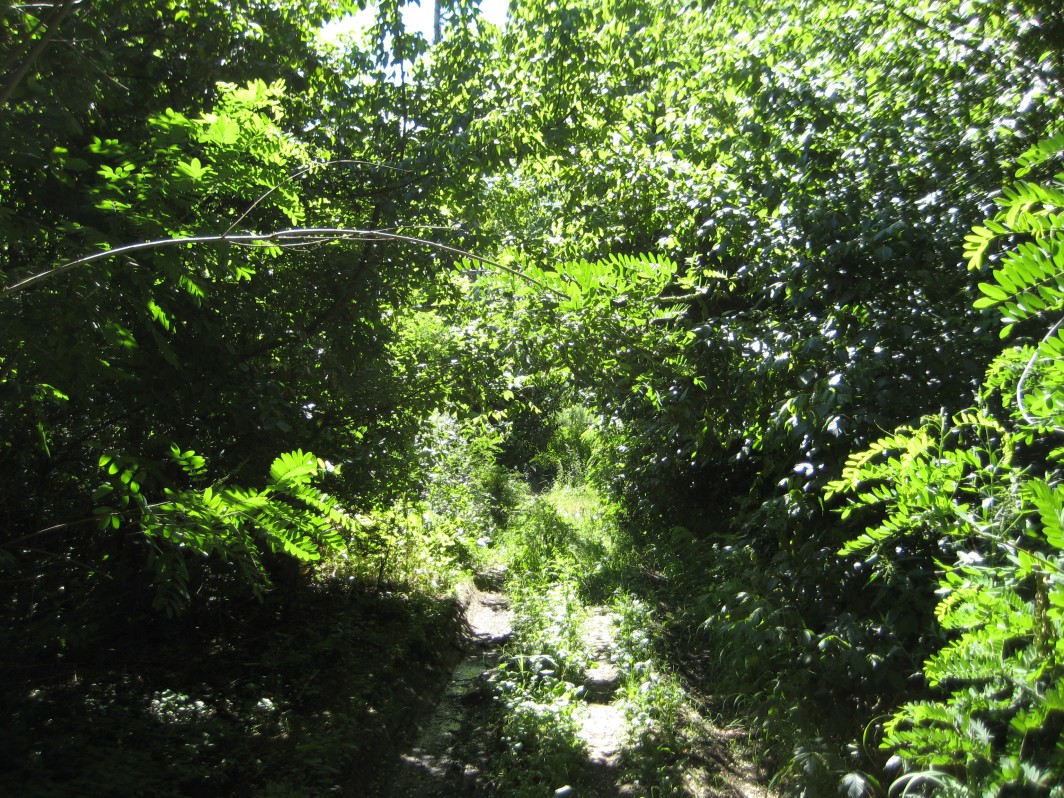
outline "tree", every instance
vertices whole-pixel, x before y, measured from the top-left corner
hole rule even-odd
[[[528,3],[514,6],[510,24],[480,76],[483,101],[467,103],[453,129],[478,144],[487,177],[464,211],[470,227],[502,234],[506,256],[567,299],[530,285],[483,280],[476,286],[487,318],[505,339],[529,343],[504,361],[525,381],[559,366],[578,397],[611,420],[615,455],[609,479],[643,523],[658,530],[690,525],[701,565],[699,617],[707,648],[738,652],[716,669],[716,684],[761,697],[766,719],[776,733],[831,726],[824,708],[841,700],[870,712],[914,687],[905,680],[938,641],[933,616],[934,564],[920,556],[875,585],[833,554],[854,531],[825,514],[821,492],[842,470],[847,455],[895,426],[945,408],[948,415],[967,406],[996,350],[992,328],[972,304],[963,241],[1016,156],[1059,117],[1059,49],[1031,50],[1037,31],[1054,30],[1055,14],[994,3],[934,3],[902,8],[893,3],[728,5],[677,14],[674,3]],[[780,752],[796,772],[810,761],[843,769],[842,757],[806,747],[800,757]]]
[[[152,542],[155,582],[165,587],[184,567],[179,549],[224,556],[242,563],[238,581],[259,585],[267,574],[250,540],[268,549],[289,547],[255,520],[264,537],[231,536],[222,496],[265,496],[246,486],[258,484],[284,451],[315,450],[348,467],[329,479],[333,498],[300,489],[304,509],[288,520],[292,537],[335,547],[336,537],[308,521],[313,510],[350,536],[366,530],[332,518],[334,503],[366,505],[401,488],[403,472],[375,475],[383,449],[411,447],[424,407],[407,406],[386,347],[405,291],[436,269],[425,248],[385,247],[370,234],[331,246],[312,237],[269,239],[278,230],[302,226],[374,230],[404,207],[416,220],[425,176],[405,151],[411,131],[386,120],[408,101],[378,73],[385,58],[351,48],[346,61],[319,48],[316,29],[329,15],[354,9],[353,5],[311,2],[295,5],[205,3],[193,7],[99,3],[39,22],[33,9],[8,9],[6,58],[25,65],[24,78],[10,88],[0,144],[8,154],[2,174],[4,227],[0,415],[7,434],[0,450],[5,551],[19,572],[93,591],[113,583],[96,568],[104,558],[144,579],[144,532]],[[363,75],[379,90],[352,100],[347,84]],[[361,129],[375,134],[372,140],[347,134]],[[86,68],[64,69],[71,58]]]

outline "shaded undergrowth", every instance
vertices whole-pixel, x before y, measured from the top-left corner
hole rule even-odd
[[[283,798],[373,794],[372,786],[382,775],[381,765],[407,742],[413,720],[431,709],[433,694],[446,680],[457,654],[458,612],[456,601],[422,594],[379,591],[358,583],[325,581],[259,605],[199,607],[177,621],[160,620],[140,626],[137,633],[49,660],[5,659],[0,670],[2,710],[7,721],[0,730],[0,794],[26,798],[68,796],[267,796]]]
[[[0,796],[266,796],[273,798],[390,794],[390,763],[411,744],[420,721],[427,718],[461,655],[461,607],[442,587],[459,578],[458,564],[483,571],[504,564],[516,625],[480,693],[472,697],[464,735],[478,773],[464,780],[463,794],[495,794],[522,798],[569,790],[582,795],[685,795],[705,797],[732,795],[724,775],[749,757],[740,734],[724,735],[708,721],[715,707],[705,698],[705,686],[689,678],[691,649],[678,645],[691,616],[683,610],[688,584],[663,552],[638,544],[616,506],[577,475],[537,494],[512,474],[490,490],[457,436],[458,466],[431,479],[422,513],[400,512],[390,522],[408,549],[401,566],[421,580],[391,587],[381,580],[388,562],[368,559],[333,567],[332,575],[301,576],[258,603],[209,597],[173,620],[150,614],[122,618],[57,646],[18,638],[22,624],[12,604],[3,619],[0,706],[10,721],[0,732]],[[616,708],[620,721],[614,754],[594,756],[587,735],[592,702]],[[608,698],[591,696],[588,673],[597,661],[617,672]],[[593,616],[611,625],[608,664],[587,631]]]

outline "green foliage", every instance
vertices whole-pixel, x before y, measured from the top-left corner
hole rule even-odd
[[[1011,531],[1001,522],[1002,512],[1009,512],[1015,487],[1011,464],[1014,441],[1003,426],[985,413],[977,410],[963,413],[953,418],[927,417],[920,426],[899,428],[894,434],[874,442],[868,449],[848,457],[841,478],[828,484],[824,499],[829,500],[837,493],[855,493],[857,497],[840,512],[844,519],[863,507],[886,506],[885,518],[877,527],[869,527],[864,534],[844,544],[841,555],[866,554],[866,563],[873,566],[886,552],[900,545],[936,545],[936,538],[946,530],[971,529],[983,531],[1000,524],[1002,535]]]
[[[525,508],[521,509],[519,518],[514,520],[518,530],[511,531],[510,537],[516,536],[511,563],[517,571],[531,573],[541,577],[549,577],[551,568],[555,568],[561,560],[559,555],[568,548],[576,532],[558,512],[549,500],[537,497]]]
[[[993,260],[993,283],[980,283],[981,298],[975,301],[976,308],[998,308],[1004,323],[1002,338],[1007,337],[1015,325],[1055,317],[1064,305],[1064,176],[1059,173],[1045,185],[1020,180],[1005,188],[996,200],[1001,210],[966,239],[966,252],[971,269],[982,269],[989,260],[988,254],[997,239],[1013,244]],[[1060,429],[1064,418],[1064,364],[1064,341],[1057,321],[1031,350],[1021,352],[1027,363],[1015,387],[1016,410],[1028,426],[1041,432]],[[1059,161],[1064,149],[1064,137],[1057,136],[1035,145],[1020,157],[1017,177],[1025,176],[1038,167]],[[991,388],[1010,381],[1007,373],[1018,364],[1019,351],[1014,349],[999,360],[990,381]]]
[[[878,507],[884,520],[844,546],[840,554],[864,556],[873,579],[893,566],[888,563],[907,547],[931,544],[941,573],[935,615],[950,640],[923,664],[928,685],[948,692],[948,698],[906,702],[884,726],[883,747],[895,750],[915,771],[899,779],[907,787],[925,782],[957,795],[1058,794],[1063,761],[1064,703],[1060,695],[1064,639],[1064,537],[1061,533],[1064,493],[1057,484],[1059,452],[1050,453],[1046,479],[1017,464],[1029,460],[1037,436],[1058,428],[1055,394],[1064,389],[1064,377],[1051,364],[1040,370],[1036,389],[1028,381],[1034,362],[1052,358],[1055,327],[1033,351],[1016,346],[991,367],[988,394],[1007,385],[1016,396],[1014,418],[1005,423],[982,409],[963,413],[951,420],[933,417],[914,427],[902,428],[848,459],[842,476],[828,490],[853,495],[842,514]],[[993,237],[1008,236],[1011,244],[994,271],[995,284],[983,283],[977,306],[998,308],[1007,326],[1057,313],[1064,301],[1053,287],[1064,273],[1064,260],[1052,255],[1062,244],[1057,191],[1024,183],[1001,195],[1002,212],[968,237],[968,253],[973,267],[980,267]],[[1062,152],[1060,140],[1030,149],[1021,160],[1023,172]],[[1029,363],[1020,376],[1011,368],[1024,359]]]
[[[524,3],[500,44],[510,67],[485,70],[487,105],[471,126],[497,173],[487,181],[485,202],[524,253],[512,262],[540,280],[542,288],[512,284],[512,293],[539,293],[538,306],[520,305],[506,336],[527,343],[523,374],[556,367],[556,356],[605,417],[627,425],[613,471],[632,504],[649,513],[690,502],[695,512],[755,514],[749,525],[790,537],[791,514],[816,529],[818,508],[808,497],[834,476],[850,444],[950,403],[976,383],[994,344],[964,298],[958,240],[999,178],[1002,153],[1022,151],[1013,111],[1023,93],[1008,66],[1023,19],[986,4],[986,16],[956,4],[936,4],[931,12],[793,2],[682,14],[653,2],[625,3],[620,23],[613,5],[568,2],[550,11],[570,21],[565,34],[540,36],[546,5]],[[965,43],[983,36],[1002,52],[1002,62],[987,60]],[[1031,102],[1031,127],[1052,115],[1050,99]],[[957,38],[935,23],[941,18],[956,20]],[[1035,80],[1031,98],[1046,94]]]
[[[572,387],[575,402],[603,419],[593,473],[647,530],[645,541],[688,591],[686,622],[701,629],[691,647],[719,687],[759,718],[781,764],[796,762],[786,783],[815,796],[835,787],[836,774],[864,766],[868,785],[881,780],[879,755],[867,745],[851,758],[843,743],[859,737],[867,719],[920,692],[911,675],[942,641],[933,617],[936,561],[954,553],[935,525],[954,519],[954,493],[979,517],[993,515],[979,504],[1012,466],[1007,449],[995,450],[995,398],[968,420],[959,418],[999,346],[985,314],[972,307],[963,241],[1015,159],[1059,116],[1058,40],[1039,42],[1032,32],[1058,16],[1026,4],[938,2],[913,5],[789,2],[678,7],[660,2],[571,2],[520,4],[497,46],[501,57],[482,66],[478,96],[461,104],[450,129],[478,144],[479,194],[448,204],[489,242],[502,241],[500,262],[535,277],[539,286],[501,274],[476,275],[472,317],[506,343],[499,362],[526,385],[551,372]],[[822,500],[823,489],[843,475],[847,457],[901,424],[917,429],[930,413],[934,426],[893,454],[925,479],[936,474],[935,452],[949,451],[951,486],[903,489],[903,501],[929,503],[893,521],[917,524],[911,534],[884,537],[859,560],[834,554],[860,532],[858,516],[831,517]],[[975,465],[966,446],[985,451]]]
[[[603,702],[601,690],[587,684],[589,668],[606,655],[618,672],[617,694],[612,701],[625,719],[620,766],[625,780],[664,794],[679,789],[688,773],[690,747],[699,744],[700,729],[693,726],[682,684],[664,662],[660,633],[662,628],[653,608],[627,591],[639,582],[639,562],[614,507],[585,482],[558,482],[549,491],[531,496],[513,513],[502,543],[511,567],[506,586],[514,612],[514,636],[506,645],[502,663],[492,672],[491,681],[500,700],[501,728],[509,749],[501,761],[500,791],[534,795],[567,783],[577,790],[596,789],[601,779],[588,764],[581,724],[589,711],[585,702]],[[603,623],[611,627],[609,652],[603,653]],[[573,428],[581,413],[568,413]]]
[[[189,558],[214,557],[233,564],[243,584],[259,594],[272,583],[262,560],[264,552],[284,553],[307,563],[319,560],[323,552],[336,556],[347,551],[348,540],[364,535],[364,525],[313,484],[326,473],[326,464],[312,455],[297,450],[276,458],[271,466],[268,484],[262,490],[213,485],[204,488],[164,489],[164,500],[148,504],[135,477],[140,467],[126,459],[103,454],[98,461],[107,478],[96,491],[97,500],[108,501],[93,510],[101,527],[118,529],[127,524],[141,532],[149,542],[149,564],[156,589],[155,605],[173,615],[189,602]],[[170,453],[194,482],[201,482],[206,468],[204,458],[173,446]]]
[[[505,31],[482,23],[474,2],[444,3],[440,43],[402,29],[400,2],[381,3],[368,33],[326,42],[319,26],[362,2],[61,2],[6,7],[0,18],[0,279],[0,549],[13,631],[57,653],[99,633],[98,623],[133,623],[144,594],[168,608],[300,580],[281,575],[310,562],[374,584],[444,585],[501,539],[523,576],[579,577],[581,595],[609,593],[615,552],[560,495],[587,475],[622,502],[648,550],[683,590],[693,659],[772,733],[797,789],[813,793],[853,764],[839,747],[876,714],[923,695],[907,678],[925,659],[946,691],[952,674],[979,693],[992,655],[1007,664],[1008,710],[995,692],[948,711],[989,725],[992,754],[972,754],[975,773],[1006,772],[1008,756],[1046,768],[1039,738],[1056,720],[1027,695],[1043,688],[1028,655],[1042,628],[982,641],[996,615],[1013,620],[1055,594],[1058,453],[1044,434],[1064,427],[1064,390],[1062,178],[1048,173],[1058,156],[1064,19],[1055,4],[997,0],[694,2],[667,0],[515,0]],[[366,231],[356,240],[238,240],[296,225]],[[456,263],[394,239],[406,232],[493,257]],[[988,604],[959,584],[933,623],[937,568],[971,583]],[[997,309],[1022,346],[998,353],[985,310]],[[509,471],[560,491],[513,511],[523,490]],[[1030,746],[1017,748],[999,727],[1030,711]],[[991,218],[974,228],[1014,160],[1020,168]],[[914,751],[936,720],[890,727]],[[852,497],[843,517],[827,513],[824,492]],[[989,362],[981,405],[964,412]],[[1024,551],[1048,574],[1008,558]],[[937,659],[943,633],[958,653]],[[308,450],[339,466],[328,476]],[[847,790],[875,782],[852,774]]]
[[[440,556],[452,559],[461,566],[468,567],[475,561],[477,549],[488,544],[496,532],[499,519],[505,519],[509,511],[511,498],[506,494],[507,482],[495,461],[498,444],[497,436],[477,423],[461,423],[452,416],[434,415],[428,419],[417,441],[420,451],[419,463],[423,488],[417,498],[427,535],[436,540]]]
[[[667,794],[680,791],[695,761],[694,752],[708,735],[697,726],[698,713],[690,708],[681,677],[670,671],[660,643],[661,621],[654,609],[638,598],[624,593],[616,595],[610,606],[617,613],[615,658],[621,679],[619,691],[630,731],[629,736],[631,768],[640,774],[641,780]]]
[[[553,431],[545,449],[538,454],[536,460],[547,469],[556,472],[555,483],[575,486],[585,483],[599,448],[599,419],[595,419],[586,408],[574,405],[564,408],[556,414],[552,421]]]
[[[376,534],[336,508],[384,504],[407,489],[406,476],[383,453],[409,453],[426,408],[402,389],[404,374],[387,352],[395,303],[430,262],[417,254],[396,259],[369,244],[321,249],[316,241],[243,246],[224,236],[309,223],[350,228],[376,226],[403,189],[393,187],[404,144],[379,123],[395,99],[387,91],[354,99],[348,83],[376,73],[361,50],[341,63],[318,51],[318,25],[358,5],[307,1],[265,11],[260,4],[205,2],[190,10],[111,2],[75,9],[61,24],[23,8],[4,16],[3,58],[11,65],[35,51],[31,76],[12,89],[1,128],[4,249],[0,261],[6,289],[0,299],[0,422],[10,432],[0,444],[5,561],[21,581],[37,571],[55,588],[103,592],[150,548],[152,567],[131,582],[131,591],[156,583],[171,592],[160,602],[173,611],[191,588],[204,596],[227,580],[203,583],[185,568],[192,552],[226,561],[225,572],[258,593],[284,558],[311,563],[324,551],[338,557],[347,538],[368,550]],[[326,452],[336,464],[328,497],[276,460],[277,450]],[[380,135],[339,142],[334,131],[368,124],[381,125]],[[256,483],[269,470],[272,480],[263,490],[234,487]],[[209,238],[214,244],[175,243],[185,238]],[[189,452],[170,452],[169,441],[180,441]],[[421,200],[407,197],[411,214]]]
[[[587,533],[587,525],[565,520],[555,505],[555,492],[529,496],[511,515],[501,540],[511,572],[506,586],[514,611],[514,635],[505,648],[502,661],[490,676],[499,703],[500,723],[506,751],[499,763],[498,791],[527,797],[541,794],[577,780],[586,762],[586,744],[579,736],[583,673],[592,659],[581,632],[587,611],[573,578],[572,554],[577,537]]]
[[[1017,444],[1017,438],[1004,435],[1000,424],[979,413],[971,413],[945,431],[941,419],[932,419],[919,428],[899,431],[848,462],[848,475],[831,488],[856,495],[842,513],[882,506],[886,519],[843,547],[842,555],[862,555],[874,579],[896,567],[897,555],[908,548],[930,545],[942,569],[936,618],[953,639],[925,662],[923,670],[929,686],[949,691],[949,699],[905,703],[884,726],[883,746],[897,751],[913,768],[951,773],[966,795],[998,795],[1002,790],[1022,788],[1032,794],[1047,794],[1064,762],[1060,758],[1060,656],[1064,651],[1064,618],[1059,593],[1064,580],[1060,520],[1064,499],[1058,489],[1011,466],[1007,455]],[[979,437],[966,439],[965,430]]]

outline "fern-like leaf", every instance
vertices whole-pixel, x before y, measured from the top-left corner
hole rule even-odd
[[[319,468],[318,460],[312,455],[299,450],[278,456],[271,465],[270,474],[271,480],[276,484],[291,486],[308,484],[312,478],[318,474]]]

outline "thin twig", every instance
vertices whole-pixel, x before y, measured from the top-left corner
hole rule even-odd
[[[1023,399],[1023,390],[1026,382],[1033,371],[1034,366],[1040,359],[1039,355],[1042,347],[1064,324],[1064,318],[1060,318],[1050,329],[1036,348],[1025,368],[1017,385],[1016,392],[1017,405],[1021,415],[1028,424],[1037,427],[1041,426],[1037,419],[1029,414]],[[1064,428],[1054,426],[1051,431],[1064,432]]]
[[[61,41],[60,43],[65,44],[69,47],[73,54],[89,65],[89,66],[107,80],[124,91],[131,92],[131,89],[108,73],[91,59],[86,56],[76,47],[72,41]]]
[[[89,516],[66,522],[57,523],[47,527],[20,536],[3,542],[3,547],[8,548],[21,544],[24,541],[45,535],[49,533],[66,529],[88,523],[94,523],[99,521],[98,516]]]
[[[563,299],[569,298],[565,294],[524,273],[487,258],[432,240],[379,230],[365,230],[353,228],[293,228],[266,233],[220,234],[160,239],[135,243],[91,254],[63,264],[53,269],[30,276],[7,287],[0,291],[0,298],[9,297],[46,279],[54,277],[84,265],[122,255],[168,247],[212,243],[224,243],[241,246],[276,245],[279,241],[281,246],[320,244],[348,240],[383,240],[410,243],[454,254],[496,268]]]
[[[57,32],[59,27],[79,0],[66,0],[62,6],[54,11],[47,24],[47,28],[21,65],[9,76],[5,84],[0,91],[0,106],[4,105],[32,66],[44,51]]]
[[[290,175],[257,198],[229,227],[223,235],[228,235],[261,203],[271,194],[288,183],[297,179],[317,168],[348,164],[353,165],[368,165],[390,170],[409,173],[411,170],[401,168],[358,159],[341,159],[329,161],[312,163]]]
[[[338,159],[330,161],[312,163],[291,174],[255,199],[222,234],[160,239],[135,243],[91,254],[63,264],[51,270],[35,274],[0,290],[0,299],[6,298],[39,282],[86,264],[120,255],[172,246],[211,243],[226,243],[238,246],[252,247],[266,245],[295,250],[304,250],[336,241],[351,240],[376,241],[402,241],[451,253],[493,267],[534,285],[563,299],[568,299],[567,295],[520,271],[462,249],[424,238],[397,233],[398,227],[365,229],[347,228],[296,228],[265,233],[232,234],[233,230],[275,191],[315,169],[347,164],[365,165],[409,174],[411,170],[359,159]],[[408,225],[420,229],[441,229],[434,226]]]

